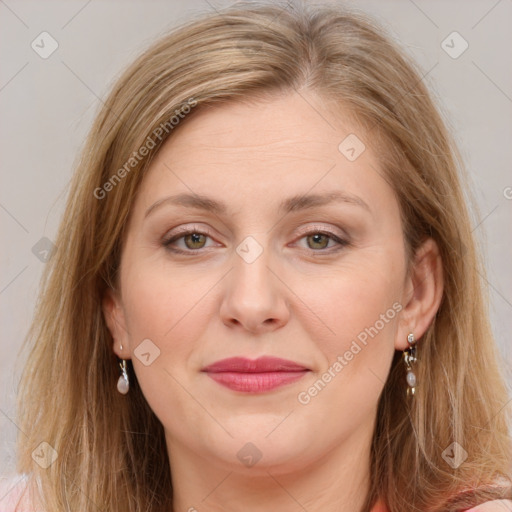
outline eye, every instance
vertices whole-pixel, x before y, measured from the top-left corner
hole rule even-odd
[[[332,251],[324,251],[326,249],[338,246],[338,248],[349,245],[349,242],[339,237],[333,233],[328,231],[323,231],[313,230],[306,233],[298,241],[305,240],[307,245],[305,248],[313,251],[328,252]],[[329,245],[330,242],[333,242],[333,245]]]
[[[172,236],[163,240],[162,244],[169,250],[178,253],[190,253],[205,248],[207,239],[210,238],[209,234],[196,229],[182,230],[179,234],[170,235]],[[176,246],[178,242],[183,242],[180,248]]]
[[[184,229],[171,235],[162,241],[162,245],[171,252],[182,254],[193,254],[211,246],[206,245],[208,240],[212,238],[208,232],[201,231],[196,226],[188,229]],[[315,229],[304,233],[297,241],[306,240],[306,246],[301,246],[305,249],[313,252],[328,253],[335,251],[345,246],[349,245],[349,241],[341,238],[332,232],[324,230]]]

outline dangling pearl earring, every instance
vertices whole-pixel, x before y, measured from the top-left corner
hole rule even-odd
[[[406,380],[408,385],[407,392],[407,396],[414,396],[415,392],[415,388],[417,384],[417,379],[415,374],[413,371],[413,365],[417,362],[417,358],[416,351],[417,353],[416,340],[414,334],[410,333],[407,338],[409,345],[407,349],[403,351],[403,358],[405,362],[407,371]]]
[[[124,395],[128,394],[129,388],[129,381],[127,371],[126,360],[123,359],[119,364],[120,365],[121,373],[117,383],[117,388],[119,392],[120,393]]]

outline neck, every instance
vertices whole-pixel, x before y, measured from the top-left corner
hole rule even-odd
[[[369,488],[370,447],[373,429],[361,429],[314,461],[303,461],[299,453],[295,460],[282,465],[265,466],[262,460],[250,468],[218,463],[194,453],[190,453],[181,444],[168,441],[174,498],[174,512],[182,511],[193,512],[205,510],[212,512],[229,512],[243,510],[247,512],[260,512],[277,509],[282,512],[295,512],[302,509],[311,512],[348,512],[361,511]]]

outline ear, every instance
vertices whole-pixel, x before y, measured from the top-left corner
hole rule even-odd
[[[120,359],[129,359],[128,355],[131,353],[129,343],[129,338],[126,326],[124,311],[121,300],[117,293],[111,289],[107,289],[102,300],[102,308],[104,317],[109,330],[113,339],[113,351]],[[121,344],[123,348],[121,349]]]
[[[405,283],[405,291],[403,299],[403,308],[401,312],[395,345],[396,350],[404,350],[409,346],[407,342],[407,334],[413,333],[417,341],[423,336],[432,322],[439,308],[443,294],[443,274],[442,261],[437,243],[432,238],[428,238],[417,250]]]

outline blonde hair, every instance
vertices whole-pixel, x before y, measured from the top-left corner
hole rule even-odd
[[[117,392],[118,365],[100,305],[106,288],[117,286],[117,273],[127,220],[144,173],[163,141],[204,106],[267,97],[271,94],[307,90],[345,107],[385,149],[379,152],[381,166],[399,201],[409,259],[426,236],[434,239],[440,248],[445,278],[443,299],[433,323],[420,341],[417,394],[411,402],[405,399],[405,370],[397,351],[379,403],[370,461],[371,487],[363,510],[368,512],[379,496],[393,512],[457,510],[490,499],[510,496],[510,487],[491,487],[499,477],[510,485],[512,451],[506,405],[508,396],[488,318],[486,300],[479,275],[485,275],[475,247],[461,183],[463,169],[459,155],[415,66],[373,22],[363,15],[330,6],[284,8],[277,4],[246,4],[236,6],[192,20],[157,41],[134,62],[117,81],[93,125],[79,161],[56,242],[56,249],[45,270],[35,318],[23,347],[29,352],[19,389],[18,424],[27,435],[18,438],[18,469],[40,483],[42,505],[50,511],[107,509],[126,512],[171,510],[172,486],[163,428],[146,402],[130,365],[131,390],[125,398]],[[47,470],[34,463],[31,453],[44,440],[59,454]],[[454,469],[443,459],[443,451],[455,441],[467,452],[467,461]],[[171,129],[168,121],[187,105],[197,105]],[[143,157],[138,153],[150,136],[154,144]],[[169,129],[159,139],[153,133],[166,122]],[[136,151],[139,156],[126,167]]]

